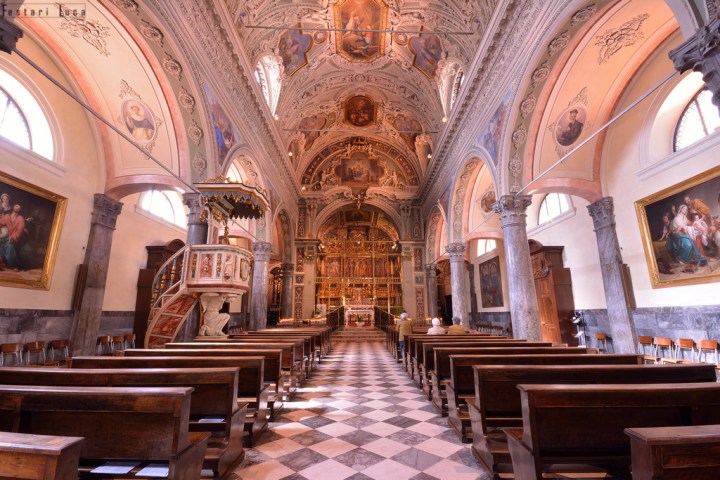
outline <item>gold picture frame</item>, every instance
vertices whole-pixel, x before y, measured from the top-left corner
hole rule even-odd
[[[0,171],[0,286],[22,288],[49,290],[55,262],[59,240],[67,204],[66,198]]]
[[[652,288],[660,288],[716,282],[720,280],[720,209],[718,194],[720,190],[720,167],[716,167],[634,202],[641,233]]]

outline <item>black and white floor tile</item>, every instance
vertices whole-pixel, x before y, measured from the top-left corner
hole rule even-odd
[[[306,383],[285,407],[279,418],[263,436],[254,447],[246,450],[246,458],[231,476],[231,480],[346,480],[390,479],[395,480],[489,480],[472,455],[469,445],[461,442],[407,374],[380,342],[360,343],[335,343],[333,351],[323,359]]]

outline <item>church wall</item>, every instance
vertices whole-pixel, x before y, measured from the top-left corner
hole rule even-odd
[[[60,137],[60,152],[56,148],[55,156],[59,163],[54,163],[0,139],[0,170],[34,185],[68,198],[67,207],[63,223],[49,291],[42,290],[0,287],[0,307],[10,307],[20,309],[36,309],[52,311],[65,311],[69,309],[74,285],[77,265],[83,261],[89,229],[89,221],[93,205],[93,195],[102,191],[103,177],[101,150],[96,146],[93,127],[89,123],[87,115],[76,103],[42,77],[16,56],[2,55],[2,65],[12,64],[5,69],[20,73],[19,77],[38,86],[32,92],[41,97],[41,103],[55,112],[56,128],[55,135]],[[24,52],[66,85],[72,85],[74,81],[68,80],[48,57],[27,36],[18,44]],[[4,333],[5,322],[0,322],[0,336]]]
[[[505,254],[502,240],[498,241],[496,250],[481,256],[476,256],[477,248],[477,241],[469,242],[471,263],[474,265],[475,284],[475,293],[477,300],[477,312],[473,317],[470,324],[471,328],[476,329],[478,324],[490,324],[505,327],[511,327],[511,322],[509,308],[509,297],[508,280],[506,271]],[[494,307],[484,308],[482,304],[481,279],[479,268],[480,264],[495,257],[499,257],[501,272],[503,303],[502,307]]]

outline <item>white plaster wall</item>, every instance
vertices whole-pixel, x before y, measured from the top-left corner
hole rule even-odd
[[[163,245],[174,239],[186,240],[186,230],[171,225],[144,213],[138,213],[137,206],[140,194],[134,194],[121,199],[123,206],[122,212],[118,217],[111,250],[106,292],[103,304],[103,311],[134,311],[136,298],[138,273],[140,269],[146,268],[147,260],[147,251],[145,247],[149,245]]]
[[[103,183],[103,172],[99,165],[100,150],[96,147],[93,129],[84,111],[73,101],[33,70],[15,55],[2,55],[2,62],[9,62],[43,93],[39,94],[55,113],[58,130],[62,138],[61,151],[55,154],[62,161],[60,165],[51,163],[32,153],[23,150],[0,139],[0,170],[32,184],[68,198],[67,209],[60,236],[54,269],[49,291],[0,287],[0,306],[8,308],[66,310],[70,308],[77,266],[83,261],[93,203],[93,194],[101,191]],[[74,81],[65,77],[50,58],[33,42],[29,35],[20,40],[18,47],[54,76],[70,87]]]
[[[655,113],[654,106],[660,105],[662,98],[656,98],[667,93],[664,89],[639,105],[610,128],[606,141],[602,169],[603,190],[614,199],[618,235],[625,263],[631,268],[637,307],[684,306],[718,304],[717,283],[710,284],[652,289],[634,202],[718,165],[720,149],[714,141],[704,142],[705,148],[693,148],[692,155],[670,153],[672,138],[668,138],[666,147],[668,158],[648,158],[647,149],[649,135]],[[667,57],[667,51],[677,44],[675,39],[671,45],[666,45],[650,60],[633,80],[621,98],[616,111],[624,108],[672,71],[672,65]],[[660,165],[649,174],[642,173],[648,163]]]
[[[602,309],[606,307],[596,239],[591,218],[587,211],[588,202],[581,198],[572,196],[574,212],[543,226],[529,229],[528,238],[535,240],[546,246],[565,246],[563,253],[564,267],[571,270],[572,287],[575,309]],[[540,203],[545,196],[539,195],[534,198],[534,203]],[[533,219],[528,218],[528,223],[537,223],[537,217]],[[531,208],[527,209],[537,215],[537,209]]]

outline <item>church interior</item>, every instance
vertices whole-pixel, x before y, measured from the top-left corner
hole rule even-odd
[[[466,431],[475,408],[467,398],[431,400],[442,379],[420,371],[422,342],[397,337],[402,312],[423,335],[435,317],[446,330],[456,317],[466,331],[500,341],[529,343],[505,347],[579,349],[679,366],[717,364],[720,335],[720,166],[719,1],[711,0],[94,0],[70,4],[21,0],[3,3],[0,30],[0,333],[2,367],[26,368],[40,348],[47,367],[61,349],[61,362],[134,349],[190,348],[187,342],[286,331],[322,337],[305,358],[294,398],[276,380],[268,430],[255,442],[252,421],[243,456],[215,478],[504,478],[507,472],[482,456],[490,437]],[[510,454],[531,466],[522,429],[515,437],[507,431]],[[542,478],[532,466],[515,470],[515,478]],[[626,402],[647,401],[640,386]],[[610,467],[611,478],[627,478]]]

